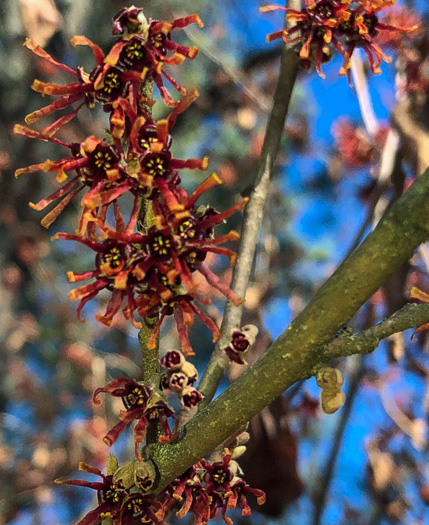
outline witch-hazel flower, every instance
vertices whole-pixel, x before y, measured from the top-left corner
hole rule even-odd
[[[68,182],[58,190],[34,204],[30,203],[31,208],[41,211],[58,199],[59,203],[40,221],[44,227],[48,228],[76,195],[86,188],[90,188],[85,199],[90,201],[95,196],[111,187],[115,187],[121,179],[127,176],[120,162],[122,158],[113,145],[108,145],[102,140],[95,136],[89,136],[81,143],[66,143],[60,140],[18,124],[14,128],[15,133],[53,143],[69,148],[71,155],[58,161],[47,160],[44,162],[16,170],[15,174],[16,178],[22,174],[44,171],[50,173],[56,173],[56,180],[61,183],[68,179],[67,173],[74,170],[76,174]],[[85,229],[84,214],[91,209],[83,203],[84,207],[78,232],[83,236]]]
[[[101,481],[71,480],[54,480],[58,483],[70,485],[86,487],[97,491],[98,506],[85,515],[76,525],[98,525],[100,521],[109,518],[116,518],[120,514],[122,505],[129,493],[120,483],[114,483],[112,475],[105,475],[97,468],[91,466],[81,462],[78,469],[101,477]]]
[[[187,58],[192,60],[198,55],[197,47],[190,48],[174,42],[171,37],[171,32],[175,29],[182,29],[193,23],[197,23],[200,28],[204,26],[198,15],[190,15],[175,20],[171,23],[154,19],[146,20],[142,9],[134,7],[124,8],[117,13],[113,19],[114,23],[113,34],[121,37],[112,49],[106,60],[108,65],[122,69],[135,70],[139,71],[143,80],[150,75],[158,88],[165,104],[169,106],[176,105],[164,84],[162,76],[183,95],[186,94],[186,90],[171,77],[165,70],[163,65],[179,65]]]
[[[135,453],[138,460],[142,460],[139,449],[144,440],[147,426],[150,422],[157,422],[161,427],[163,431],[159,438],[160,443],[168,443],[175,439],[178,429],[178,420],[173,411],[154,389],[146,385],[125,377],[121,377],[111,381],[103,387],[95,390],[93,397],[93,402],[98,405],[102,402],[98,399],[99,393],[107,393],[112,396],[121,398],[125,408],[119,415],[120,422],[109,431],[103,439],[110,447],[114,444],[123,430],[133,421],[137,421],[134,430]],[[175,427],[172,432],[168,420],[171,417],[175,422]]]
[[[141,86],[151,76],[159,89],[164,102],[169,106],[176,106],[163,82],[163,75],[183,96],[187,91],[181,86],[164,70],[163,65],[177,65],[187,58],[193,60],[198,52],[198,48],[190,48],[175,43],[171,38],[171,30],[182,29],[192,23],[197,23],[201,28],[203,24],[197,15],[192,15],[169,22],[154,20],[146,21],[142,9],[133,8],[120,11],[114,18],[114,35],[122,34],[106,56],[100,47],[84,36],[76,36],[71,39],[72,46],[87,45],[92,49],[97,66],[88,74],[81,68],[74,70],[56,60],[29,38],[23,44],[37,55],[62,70],[75,77],[76,81],[63,85],[35,80],[31,88],[43,95],[60,96],[52,103],[26,116],[26,123],[30,124],[50,115],[56,111],[64,109],[80,101],[80,105],[45,128],[42,133],[52,136],[64,125],[71,121],[84,105],[91,108],[99,101],[107,112],[112,111],[114,102],[119,100],[128,98],[132,106],[136,109]],[[131,26],[137,31],[131,35],[128,31]],[[173,56],[168,56],[171,51]]]
[[[107,228],[101,220],[87,215],[85,221],[94,222],[101,228],[108,239],[100,242],[64,233],[57,234],[55,238],[74,240],[86,245],[96,252],[96,269],[82,274],[68,273],[70,283],[95,278],[95,282],[72,290],[69,294],[72,300],[80,300],[78,311],[102,289],[112,290],[112,297],[103,316],[96,316],[99,321],[109,326],[126,296],[128,302],[123,315],[139,326],[133,315],[135,311],[144,318],[160,315],[159,320],[152,333],[147,347],[152,348],[165,316],[174,315],[177,325],[182,348],[186,355],[193,355],[186,328],[193,323],[194,314],[211,329],[215,341],[219,336],[219,329],[194,303],[198,286],[192,275],[196,271],[202,274],[208,283],[217,289],[237,306],[243,301],[203,263],[208,252],[224,255],[234,262],[235,253],[219,245],[227,241],[237,239],[238,234],[234,231],[218,237],[214,236],[213,228],[245,205],[245,200],[222,212],[217,212],[212,207],[195,209],[195,202],[203,192],[220,182],[214,173],[189,196],[181,189],[176,190],[178,208],[173,213],[161,198],[154,202],[155,225],[149,229],[146,235],[131,233],[137,220],[137,201],[128,225],[114,230]]]
[[[157,501],[146,495],[126,489],[121,482],[114,479],[114,475],[105,475],[97,468],[91,466],[81,462],[78,469],[101,477],[101,481],[96,482],[83,480],[56,480],[54,482],[69,485],[90,488],[97,491],[98,506],[89,512],[79,521],[77,525],[98,525],[103,520],[113,520],[113,525],[134,525],[136,518],[143,522],[151,522],[157,525],[165,525],[162,519],[164,515],[161,502]]]
[[[329,61],[332,54],[332,46],[342,55],[344,60],[339,75],[348,75],[350,83],[351,56],[356,47],[362,47],[367,55],[371,69],[374,74],[381,74],[380,65],[382,60],[391,62],[377,45],[374,38],[380,30],[402,32],[412,31],[418,27],[400,27],[380,22],[376,13],[395,4],[394,0],[371,2],[367,1],[355,2],[348,0],[305,0],[305,7],[299,11],[294,9],[273,5],[261,7],[259,11],[264,12],[278,10],[285,11],[287,20],[296,24],[286,30],[279,30],[267,36],[267,42],[281,38],[288,43],[303,42],[299,55],[302,66],[307,67],[314,63],[317,73],[324,78],[321,68],[322,63]]]

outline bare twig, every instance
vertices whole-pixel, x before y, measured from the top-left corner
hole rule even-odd
[[[377,181],[372,193],[367,214],[350,247],[346,255],[347,258],[358,246],[371,223],[374,228],[387,208],[389,203],[384,197],[384,193],[390,184],[390,180],[396,164],[400,141],[398,133],[394,130],[390,129],[382,152],[377,174]],[[361,114],[368,134],[374,139],[380,127],[373,109],[367,81],[362,61],[360,50],[352,56],[352,72]]]
[[[372,352],[378,345],[381,340],[385,339],[395,333],[401,332],[408,329],[425,324],[425,320],[429,314],[429,304],[407,304],[391,316],[378,324],[359,333],[346,337],[336,338],[324,346],[323,352],[328,360],[333,359],[341,355],[366,354]]]
[[[374,137],[379,129],[379,124],[374,112],[372,103],[370,97],[367,81],[363,65],[361,51],[356,49],[352,56],[352,74],[355,86],[360,109],[367,132],[373,137]]]
[[[263,113],[268,114],[270,110],[269,100],[263,92],[255,86],[248,87],[249,81],[245,74],[241,71],[228,65],[225,60],[224,55],[211,44],[210,44],[205,40],[193,29],[189,27],[183,28],[183,30],[187,36],[207,58],[219,67],[246,95]],[[184,15],[174,14],[175,19]]]
[[[243,225],[237,260],[233,275],[231,287],[239,296],[244,298],[248,284],[265,203],[274,163],[276,158],[294,84],[297,76],[299,59],[290,46],[285,46],[282,56],[279,79],[274,97],[273,106],[268,120],[265,138],[256,178],[250,198],[245,210]],[[223,348],[229,344],[232,331],[240,325],[243,310],[243,306],[235,307],[232,303],[228,303],[221,329],[221,336],[199,385],[199,389],[205,397],[200,407],[207,405],[213,397],[224,374],[228,361]]]

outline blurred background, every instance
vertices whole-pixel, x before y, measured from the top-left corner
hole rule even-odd
[[[72,203],[48,231],[39,226],[42,215],[27,206],[54,191],[56,183],[48,173],[35,173],[14,179],[13,170],[48,159],[63,158],[62,147],[11,135],[13,123],[23,123],[25,115],[49,102],[29,89],[34,78],[63,84],[71,78],[21,46],[27,35],[72,69],[81,64],[89,72],[95,65],[88,49],[71,47],[70,40],[74,34],[85,34],[105,50],[111,46],[111,16],[130,2],[111,0],[0,0],[0,486],[0,525],[59,525],[76,523],[94,504],[92,491],[53,485],[53,478],[76,477],[79,460],[104,468],[109,449],[101,439],[117,419],[121,401],[108,399],[98,408],[89,402],[93,390],[117,376],[141,377],[137,330],[119,317],[109,331],[94,320],[94,313],[106,304],[104,295],[84,308],[85,324],[81,324],[69,299],[66,272],[92,269],[92,252],[67,241],[49,242],[57,231],[74,232],[79,202]],[[427,130],[427,109],[429,40],[426,31],[427,4],[423,0],[398,2],[390,21],[399,25],[421,24],[413,36],[379,35],[393,61],[382,66],[382,76],[369,76],[364,55],[357,53],[356,90],[337,74],[342,62],[337,56],[324,66],[325,80],[303,69],[296,86],[262,226],[246,306],[245,321],[257,324],[261,333],[250,360],[256,359],[285,328],[346,255],[373,226],[384,211],[418,175],[415,145],[411,145],[405,121]],[[338,364],[345,376],[346,405],[333,416],[321,414],[318,391],[314,378],[293,387],[251,422],[252,440],[241,463],[249,485],[267,490],[267,505],[256,509],[247,523],[286,524],[429,524],[429,472],[427,434],[429,356],[425,334],[412,344],[409,334],[399,334],[384,342],[372,356],[350,358]],[[210,203],[220,211],[233,204],[237,194],[247,194],[254,178],[279,67],[281,43],[265,44],[265,35],[283,26],[282,12],[258,14],[259,0],[146,1],[145,16],[170,20],[196,11],[206,24],[202,30],[191,26],[173,38],[200,47],[198,58],[174,69],[175,78],[187,88],[197,87],[201,95],[174,126],[173,153],[180,158],[210,156],[210,167],[225,183],[210,192]],[[362,309],[350,325],[356,330],[366,328],[405,304],[412,284],[428,291],[429,252],[424,247]],[[107,118],[98,106],[91,112],[85,108],[58,136],[67,142],[79,141],[89,134],[103,136]],[[196,355],[194,362],[201,373],[213,348],[209,331],[196,322],[191,336]],[[112,449],[123,462],[133,457],[132,439],[125,432]],[[161,350],[179,347],[174,327],[167,323],[162,333]],[[213,294],[209,314],[220,323],[224,304],[221,297]],[[192,190],[205,175],[188,170],[181,176],[185,187]],[[221,259],[210,260],[227,281],[231,275]],[[155,118],[167,114],[161,100],[154,107]],[[239,216],[229,219],[227,229],[239,227]],[[229,381],[241,372],[231,367]],[[232,514],[234,521],[241,524],[241,516]],[[391,114],[396,125],[390,129]]]

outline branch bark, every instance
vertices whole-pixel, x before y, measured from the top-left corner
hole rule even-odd
[[[169,482],[216,447],[296,381],[311,377],[321,365],[334,358],[360,353],[358,341],[346,348],[340,346],[333,350],[331,345],[326,345],[357,311],[401,264],[412,256],[414,249],[429,238],[429,170],[427,170],[391,208],[387,214],[359,247],[336,271],[303,310],[263,356],[215,400],[183,427],[177,440],[169,445],[152,444],[147,452],[157,466],[160,477],[157,484],[157,490],[164,488]],[[413,318],[408,327],[420,323]],[[415,311],[421,312],[424,308],[412,306]]]

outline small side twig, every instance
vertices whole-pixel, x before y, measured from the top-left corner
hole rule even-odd
[[[411,328],[425,324],[429,314],[429,304],[407,304],[391,316],[372,327],[350,336],[346,337],[337,338],[327,343],[323,348],[323,353],[328,361],[343,356],[358,354],[367,354],[372,352],[378,345],[381,340],[385,339],[395,333],[401,332]]]

